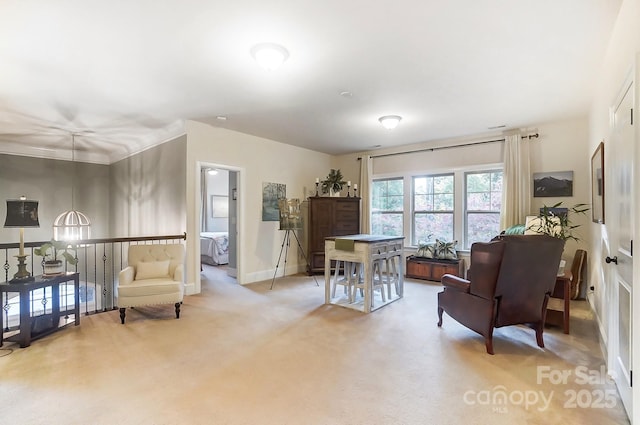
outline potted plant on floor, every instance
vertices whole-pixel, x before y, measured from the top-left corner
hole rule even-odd
[[[43,257],[44,276],[49,276],[61,274],[64,270],[63,259],[68,263],[75,266],[79,260],[69,251],[75,251],[76,248],[64,241],[57,241],[52,239],[52,240],[43,244],[34,250],[34,254]]]

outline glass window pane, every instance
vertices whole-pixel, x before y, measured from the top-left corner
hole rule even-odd
[[[452,213],[422,213],[418,214],[415,214],[414,233],[414,244],[422,242],[434,241],[437,239],[448,241],[453,240],[453,223],[454,221]]]
[[[478,192],[489,191],[491,188],[489,178],[489,174],[485,173],[479,174],[481,173],[472,173],[467,175],[467,192]]]
[[[475,242],[488,242],[494,237],[498,235],[500,231],[499,226],[500,217],[499,214],[493,213],[469,213],[467,216],[467,235],[466,248],[470,248],[471,244]]]
[[[403,223],[402,214],[381,213],[377,213],[372,215],[372,220],[371,224],[372,228],[372,233],[375,234],[393,236],[403,236]]]
[[[373,182],[371,224],[373,233],[378,234],[394,236],[403,236],[403,230],[403,179],[394,178],[394,179],[377,180]]]
[[[433,206],[433,200],[432,196],[428,195],[415,195],[414,200],[414,207],[415,211],[423,211],[432,210]]]
[[[454,195],[450,193],[446,194],[434,195],[434,211],[452,211],[454,208]]]
[[[433,178],[434,182],[434,193],[453,193],[454,184],[454,180],[452,175],[445,176],[438,176]]]

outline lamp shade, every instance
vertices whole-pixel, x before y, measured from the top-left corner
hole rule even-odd
[[[38,212],[38,201],[21,199],[17,200],[6,200],[7,210],[6,219],[4,225],[5,228],[25,228],[30,227],[35,228],[39,227]]]
[[[84,213],[74,210],[69,211],[65,211],[56,218],[53,225],[54,235],[55,240],[68,241],[90,239],[90,220]]]

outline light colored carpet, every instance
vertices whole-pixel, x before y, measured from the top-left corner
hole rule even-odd
[[[495,356],[486,355],[483,339],[445,315],[443,328],[437,328],[436,295],[441,287],[435,283],[407,280],[404,298],[368,315],[341,307],[323,305],[324,288],[305,275],[277,279],[270,292],[271,280],[242,287],[220,274],[215,267],[205,267],[202,294],[185,298],[180,320],[174,319],[172,306],[156,306],[127,311],[127,324],[121,326],[117,311],[82,317],[80,327],[68,327],[21,349],[10,343],[4,346],[14,351],[0,351],[0,370],[0,423],[22,424],[327,424],[553,424],[623,424],[628,422],[614,386],[608,383],[581,384],[575,374],[577,366],[596,374],[603,364],[595,327],[585,302],[575,302],[571,335],[564,335],[559,328],[548,328],[545,334],[546,349],[536,347],[534,331],[520,326],[496,329],[494,340]],[[547,378],[538,383],[539,366],[554,373],[567,369],[571,374],[566,383],[552,385]],[[584,407],[587,395],[591,401],[612,391],[615,396],[605,408]],[[572,394],[582,397],[572,408]],[[540,397],[551,398],[547,407]]]

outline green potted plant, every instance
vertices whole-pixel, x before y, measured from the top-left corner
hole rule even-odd
[[[343,186],[347,182],[343,181],[343,176],[339,169],[331,169],[329,174],[322,182],[322,193],[330,193],[330,195],[334,193],[338,193],[342,190]]]
[[[586,214],[589,209],[588,204],[580,203],[566,209],[566,212],[558,213],[556,209],[561,208],[562,201],[550,207],[544,205],[535,221],[527,225],[526,230],[530,230],[536,233],[543,233],[561,239],[565,241],[571,239],[579,242],[579,238],[574,234],[574,230],[581,225],[575,224],[570,220],[570,213]]]
[[[75,251],[76,248],[64,241],[57,241],[52,239],[52,240],[43,244],[38,248],[34,249],[34,254],[43,257],[44,261],[44,275],[53,275],[62,273],[64,269],[62,259],[66,260],[66,262],[72,265],[76,265],[78,261],[70,251]]]

